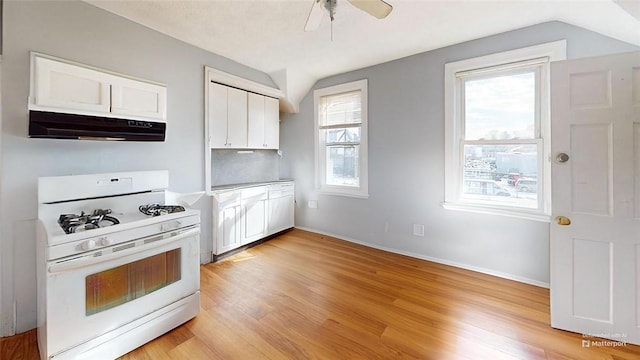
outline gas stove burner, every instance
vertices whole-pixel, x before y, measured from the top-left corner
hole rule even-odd
[[[173,213],[185,211],[185,207],[174,205],[148,204],[139,206],[139,209],[143,214],[151,216],[158,216]]]
[[[74,214],[63,214],[59,216],[58,223],[67,234],[69,234],[89,230],[112,225],[119,224],[119,220],[117,218],[107,215],[113,212],[109,209],[95,209],[92,214],[86,214],[82,211],[80,215]]]

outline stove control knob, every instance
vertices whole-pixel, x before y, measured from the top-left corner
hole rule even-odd
[[[112,240],[106,237],[102,237],[100,240],[100,244],[103,246],[108,246],[112,244]]]
[[[93,240],[88,240],[84,242],[83,242],[81,246],[83,250],[91,250],[91,249],[95,248],[96,244],[97,243]]]

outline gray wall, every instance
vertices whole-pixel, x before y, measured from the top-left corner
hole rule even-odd
[[[281,127],[281,149],[283,153],[280,176],[295,178],[297,196],[296,225],[402,253],[463,266],[542,285],[549,283],[549,224],[521,219],[446,210],[440,205],[444,200],[444,65],[450,62],[563,39],[567,39],[569,59],[638,50],[633,46],[561,22],[550,22],[456,45],[324,79],[315,84],[314,89],[362,79],[368,79],[369,107],[369,184],[370,199],[366,200],[318,194],[314,189],[313,90],[302,100],[299,114],[283,115]],[[413,224],[425,224],[425,237],[412,236]],[[307,201],[318,199],[318,209],[307,208]]]
[[[191,46],[82,2],[74,1],[6,1],[4,5],[4,51],[2,63],[2,115],[0,217],[1,290],[0,336],[13,333],[13,305],[15,300],[17,316],[15,330],[20,333],[36,325],[35,266],[35,220],[37,216],[36,183],[37,177],[102,172],[165,169],[170,170],[170,189],[179,192],[192,192],[204,190],[204,66],[208,65],[271,86],[275,86],[267,75],[222,57]],[[132,143],[27,139],[27,101],[29,85],[29,54],[32,50],[137,77],[168,84],[168,100],[167,141],[162,143]],[[211,251],[210,223],[204,221],[202,231],[203,251]],[[205,207],[204,220],[210,216]]]

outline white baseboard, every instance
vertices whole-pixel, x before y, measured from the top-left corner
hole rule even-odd
[[[506,279],[528,284],[544,288],[548,288],[550,287],[549,283],[516,275],[485,268],[433,257],[428,256],[412,252],[408,252],[379,245],[365,242],[355,239],[306,227],[296,226],[295,228],[328,236],[376,249],[407,256],[433,262],[473,271]]]

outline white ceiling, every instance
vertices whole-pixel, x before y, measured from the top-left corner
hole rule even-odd
[[[304,33],[304,26],[313,0],[177,0],[173,1],[163,0],[84,0],[89,3],[181,40],[269,74],[285,93],[287,110],[296,112],[299,102],[318,79],[446,46],[548,21],[558,20],[640,46],[640,20],[630,14],[639,14],[640,0],[598,0],[578,1],[558,0],[536,1],[517,1],[385,0],[395,8],[386,19],[378,20],[352,6],[345,0],[338,0],[338,8],[333,25],[327,16],[316,32]],[[331,25],[333,26],[333,42],[331,38]]]

